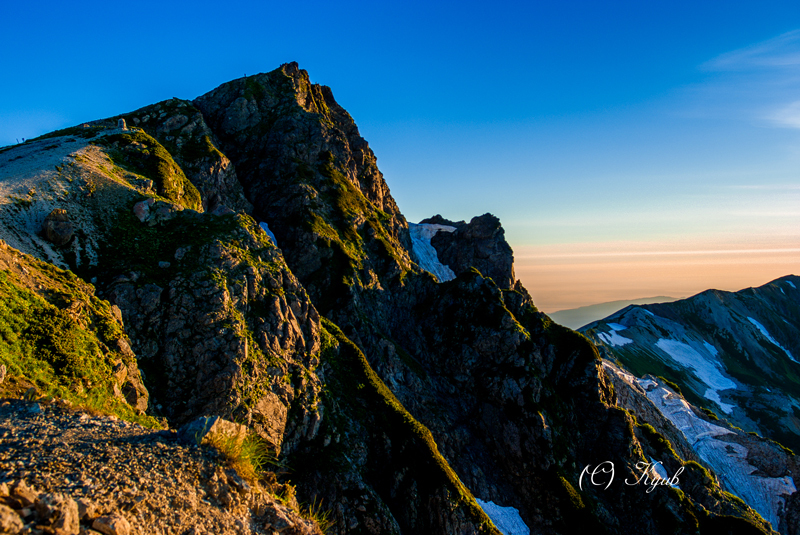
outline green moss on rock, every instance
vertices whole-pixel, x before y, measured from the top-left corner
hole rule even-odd
[[[202,210],[202,202],[200,193],[194,185],[188,180],[180,166],[175,162],[172,156],[156,139],[142,131],[135,130],[127,133],[113,134],[101,137],[93,143],[106,147],[109,155],[115,164],[127,170],[153,180],[155,184],[159,195],[185,207],[196,210]]]
[[[32,386],[41,394],[60,398],[149,426],[158,426],[156,421],[146,416],[137,415],[132,407],[114,395],[114,380],[112,372],[115,359],[125,359],[107,346],[122,335],[119,325],[114,321],[108,304],[86,292],[85,284],[70,273],[31,258],[25,258],[35,268],[41,268],[45,275],[52,274],[54,278],[43,282],[49,285],[48,300],[27,288],[11,271],[0,271],[0,362],[6,366],[8,375],[3,386],[7,393],[16,394]],[[69,303],[78,303],[77,307],[61,308]]]

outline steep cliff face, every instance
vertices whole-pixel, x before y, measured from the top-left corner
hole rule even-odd
[[[199,415],[216,414],[244,423],[280,454],[302,500],[322,500],[331,511],[332,533],[498,533],[477,500],[515,509],[533,533],[566,533],[593,530],[606,533],[717,532],[721,527],[767,533],[770,529],[749,508],[722,493],[713,478],[668,452],[620,406],[594,346],[583,336],[555,324],[538,311],[513,273],[513,257],[498,220],[489,214],[453,226],[456,230],[438,245],[456,278],[442,283],[414,263],[409,229],[352,118],[336,103],[329,88],[313,85],[295,63],[271,72],[230,82],[190,103],[172,100],[122,116],[145,129],[119,130],[112,120],[98,122],[0,153],[0,170],[23,158],[57,153],[56,172],[32,169],[28,175],[3,174],[0,185],[21,200],[0,205],[2,231],[19,249],[71,268],[97,286],[99,295],[118,306],[151,396],[150,410],[177,425]],[[661,487],[656,493],[621,481],[652,473],[641,464],[661,451],[671,471],[686,465],[685,493]],[[62,241],[38,236],[46,215],[61,204],[75,226],[74,236]],[[582,469],[612,461],[620,474],[609,489],[581,483]],[[50,193],[26,193],[22,175]],[[238,199],[234,176],[242,185],[252,209]],[[276,239],[269,238],[258,222],[267,222]],[[220,204],[240,211],[226,214]]]
[[[798,409],[800,405],[800,324],[800,277],[786,276],[762,286],[734,293],[710,290],[687,299],[673,302],[629,307],[603,320],[586,326],[583,331],[617,358],[636,375],[647,373],[660,375],[678,384],[691,402],[715,411],[739,427],[777,440],[793,449],[800,449],[800,423]]]
[[[349,114],[336,103],[329,88],[311,84],[307,73],[291,62],[272,72],[232,81],[199,98],[194,102],[220,140],[222,149],[233,161],[258,219],[266,222],[274,233],[292,269],[323,313],[346,303],[352,288],[373,288],[386,285],[406,272],[412,264],[405,247],[410,244],[406,222],[392,198],[377,166],[375,157]]]

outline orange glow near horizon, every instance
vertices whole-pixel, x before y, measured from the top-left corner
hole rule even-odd
[[[738,244],[707,243],[699,248],[697,243],[668,244],[640,243],[575,244],[521,247],[515,255],[515,273],[532,295],[537,308],[547,313],[610,301],[658,296],[687,297],[708,289],[734,291],[762,285],[781,276],[800,273],[800,247],[777,238],[771,243],[761,243],[757,246]]]

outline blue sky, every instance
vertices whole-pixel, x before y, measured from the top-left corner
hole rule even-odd
[[[662,295],[686,296],[710,287],[736,291],[800,269],[800,2],[508,2],[499,6],[473,2],[143,2],[123,4],[104,2],[5,2],[0,10],[0,146],[78,123],[128,111],[169,97],[193,98],[232,78],[270,70],[287,61],[298,61],[315,82],[330,86],[370,143],[400,208],[412,222],[437,213],[456,220],[490,211],[501,217],[516,255],[517,273],[545,311],[617,299]]]

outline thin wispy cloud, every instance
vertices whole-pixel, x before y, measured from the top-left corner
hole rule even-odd
[[[800,128],[800,101],[796,101],[783,108],[778,110],[768,118],[774,125],[792,128]]]
[[[757,254],[781,254],[800,253],[800,248],[773,248],[771,249],[728,249],[706,250],[687,250],[673,251],[669,250],[655,251],[631,251],[597,252],[560,253],[552,254],[530,255],[514,255],[518,259],[538,259],[571,258],[636,257],[667,256],[699,256]]]
[[[730,185],[729,188],[737,190],[758,190],[781,191],[795,191],[800,190],[800,185],[792,184],[748,184],[744,185]]]
[[[782,68],[800,65],[800,28],[783,34],[774,38],[723,54],[701,65],[703,70],[732,71],[750,70],[756,68]]]
[[[721,54],[700,65],[699,70],[714,76],[694,88],[700,98],[699,107],[696,111],[701,116],[717,114],[723,117],[746,117],[757,125],[783,128],[800,129],[800,60],[800,28],[769,39]]]

